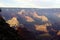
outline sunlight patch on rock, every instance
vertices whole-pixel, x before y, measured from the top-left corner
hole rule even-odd
[[[34,22],[34,19],[28,16],[25,16],[27,22]]]
[[[38,18],[44,22],[48,21],[48,18],[45,16],[44,15],[40,16],[35,12],[34,12],[33,16],[34,18]]]
[[[60,31],[58,31],[57,35],[60,35]]]
[[[36,24],[35,26],[36,30],[41,31],[48,32],[47,27],[52,25],[48,23],[40,25]]]
[[[6,21],[9,25],[10,23],[10,27],[14,27],[15,25],[15,27],[19,25],[19,23],[16,17],[13,17],[13,18],[7,21]]]
[[[46,25],[35,25],[36,30],[41,31],[48,32],[47,28],[46,30]]]

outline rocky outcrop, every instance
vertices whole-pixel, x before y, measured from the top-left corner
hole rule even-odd
[[[10,27],[9,24],[7,24],[5,20],[0,16],[0,40],[21,40],[19,39],[23,40],[19,37],[21,36],[18,36],[17,31]]]

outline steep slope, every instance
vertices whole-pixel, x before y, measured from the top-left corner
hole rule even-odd
[[[0,16],[0,40],[20,40],[20,38],[17,33],[17,31],[10,27],[9,24],[7,24],[5,20]]]

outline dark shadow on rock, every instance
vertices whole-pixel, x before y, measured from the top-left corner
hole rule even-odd
[[[51,39],[54,40],[55,39],[56,40],[60,40],[60,36],[56,34],[60,31],[56,28],[56,25],[52,24],[52,26],[48,26],[47,28],[48,32],[51,36]]]
[[[10,27],[9,24],[8,25],[4,19],[3,19],[1,15],[0,16],[0,40],[22,40],[22,39],[17,33],[17,31]],[[0,11],[1,13],[1,9]]]

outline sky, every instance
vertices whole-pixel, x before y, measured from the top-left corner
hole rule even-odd
[[[0,7],[13,7],[26,8],[60,8],[60,0],[0,0]]]

